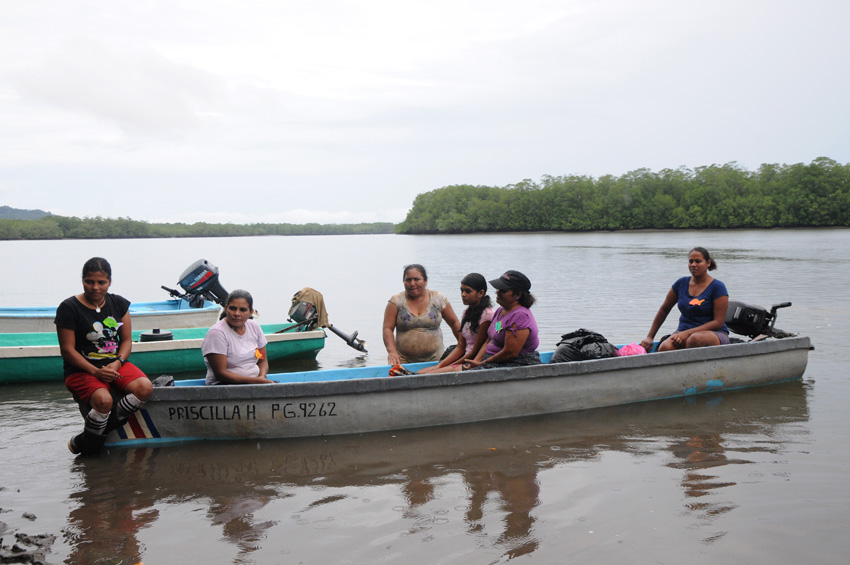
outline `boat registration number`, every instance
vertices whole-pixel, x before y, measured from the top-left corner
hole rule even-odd
[[[301,418],[324,417],[332,417],[337,416],[335,402],[323,402],[319,403],[313,402],[303,402],[299,403],[287,403],[283,404],[275,403],[272,404],[272,419],[282,418],[284,419]]]

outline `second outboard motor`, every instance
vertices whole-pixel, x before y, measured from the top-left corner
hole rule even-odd
[[[309,330],[318,327],[326,327],[343,340],[351,347],[368,354],[364,340],[358,339],[358,332],[349,335],[336,328],[328,322],[322,294],[318,291],[307,286],[293,296],[292,305],[289,311],[289,317],[290,321],[296,322],[297,326]]]
[[[183,296],[177,291],[164,286],[162,288],[168,291],[172,296],[176,296],[187,300],[193,308],[202,308],[205,300],[213,301],[224,307],[228,293],[220,284],[218,278],[219,269],[204,259],[199,259],[185,270],[180,276],[178,284],[186,292]]]
[[[768,314],[767,310],[759,306],[748,305],[742,302],[729,301],[725,322],[730,331],[742,335],[754,337],[762,333]]]
[[[292,321],[304,326],[308,330],[314,329],[317,324],[318,314],[315,306],[305,301],[301,301],[293,304],[288,314],[291,321]]]
[[[742,302],[730,301],[727,310],[725,322],[730,331],[735,333],[753,338],[761,336],[780,337],[786,333],[781,330],[775,329],[776,313],[778,309],[791,306],[790,301],[773,305],[769,311],[759,306],[750,305]]]

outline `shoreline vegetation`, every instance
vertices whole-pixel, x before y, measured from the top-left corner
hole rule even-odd
[[[105,239],[140,238],[223,237],[278,235],[442,234],[521,232],[565,232],[647,230],[772,228],[850,227],[850,166],[822,156],[807,164],[763,164],[753,173],[733,164],[660,170],[638,169],[618,177],[607,175],[597,178],[586,176],[544,176],[539,184],[529,180],[503,187],[453,185],[418,194],[405,220],[398,224],[383,222],[352,224],[270,224],[150,223],[129,218],[82,218],[58,216],[38,211],[14,210],[3,205],[0,217],[0,240]]]
[[[539,184],[528,180],[504,187],[461,185],[445,187],[418,195],[406,219],[397,226],[396,233],[413,234],[553,231],[565,232],[639,230],[846,227],[850,226],[850,164],[840,164],[826,157],[821,157],[808,164],[781,165],[764,163],[757,171],[748,172],[735,163],[694,168],[665,169],[657,173],[643,168],[617,177],[609,175],[596,179],[586,176],[544,176]]]
[[[48,240],[71,239],[125,239],[215,237],[231,237],[281,235],[336,235],[395,234],[395,224],[387,222],[352,224],[242,224],[214,224],[199,222],[191,224],[173,223],[152,223],[124,218],[81,218],[47,215],[35,220],[16,220],[0,219],[0,240]]]

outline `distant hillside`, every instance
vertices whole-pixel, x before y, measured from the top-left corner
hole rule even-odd
[[[41,210],[26,210],[13,208],[3,205],[5,206],[0,206],[0,219],[25,220],[36,220],[51,214]]]

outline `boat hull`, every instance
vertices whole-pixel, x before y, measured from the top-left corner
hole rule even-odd
[[[55,332],[28,334],[0,334],[0,352],[0,384],[58,381],[63,381],[63,364]],[[175,339],[167,341],[139,341],[141,330],[133,331],[134,339],[131,360],[146,374],[152,376],[206,370],[200,348],[208,328],[181,328],[172,330]],[[293,324],[263,324],[263,330],[268,342],[266,350],[270,363],[300,359],[315,359],[319,351],[324,347],[325,335],[323,330],[279,332]]]
[[[193,386],[200,383],[182,382],[181,386],[156,388],[150,402],[123,427],[110,433],[108,445],[140,445],[208,439],[288,438],[347,434],[444,425],[564,412],[767,385],[801,378],[806,367],[810,343],[808,337],[759,342],[600,360],[418,376],[386,377],[388,366],[274,375],[279,384],[236,386]]]
[[[163,301],[131,303],[130,310],[133,326],[137,330],[150,330],[160,328],[175,328],[210,327],[218,320],[220,305],[206,300],[202,308],[192,308],[187,301],[180,299],[171,299]],[[54,321],[56,307],[32,308],[20,308],[0,308],[0,333],[21,333],[56,332]]]

